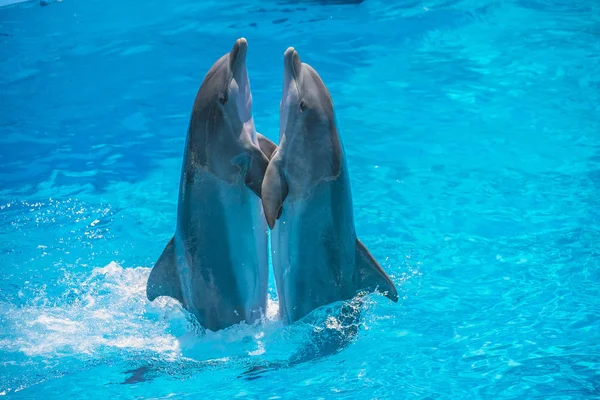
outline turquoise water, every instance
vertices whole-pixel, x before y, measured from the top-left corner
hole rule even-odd
[[[0,394],[15,398],[252,398],[569,399],[600,398],[600,4],[591,0],[492,0],[366,1],[358,5],[325,6],[314,2],[156,1],[68,0],[42,7],[34,1],[0,8]],[[248,62],[257,129],[276,142],[285,48],[292,45],[318,70],[332,93],[350,170],[358,235],[392,278],[401,296],[397,305],[375,294],[366,303],[358,336],[339,354],[246,377],[242,374],[256,365],[285,360],[308,345],[314,330],[337,328],[327,321],[284,328],[274,318],[277,303],[273,281],[270,286],[271,310],[261,327],[240,326],[204,336],[195,333],[178,304],[163,298],[149,304],[144,294],[150,269],[174,231],[181,158],[193,98],[208,67],[242,35],[249,40]]]

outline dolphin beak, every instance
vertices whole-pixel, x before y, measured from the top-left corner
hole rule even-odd
[[[285,80],[287,83],[291,79],[296,80],[301,67],[301,62],[297,51],[292,47],[286,49],[284,56],[284,68]]]
[[[246,38],[239,38],[235,43],[230,53],[230,68],[234,76],[243,68],[245,68],[246,62],[246,57],[248,45]]]

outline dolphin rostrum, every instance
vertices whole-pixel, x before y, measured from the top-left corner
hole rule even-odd
[[[378,289],[394,302],[398,300],[397,290],[390,279],[367,249],[356,236],[351,191],[344,150],[336,125],[332,100],[328,90],[318,74],[310,65],[301,62],[296,50],[290,46],[284,53],[284,78],[283,93],[280,105],[280,141],[272,156],[262,184],[262,202],[266,219],[271,230],[272,261],[279,301],[280,317],[288,324],[299,320],[316,308],[338,301],[349,300],[359,293],[368,293]]]
[[[247,40],[241,37],[235,43],[231,51],[216,61],[205,76],[194,101],[184,153],[179,192],[176,231],[151,271],[146,287],[147,297],[151,301],[160,296],[167,296],[177,299],[187,311],[194,315],[204,328],[214,331],[220,330],[243,321],[252,324],[266,311],[268,280],[268,231],[260,202],[261,184],[271,155],[276,148],[275,144],[256,132],[252,112],[252,97],[246,64]]]

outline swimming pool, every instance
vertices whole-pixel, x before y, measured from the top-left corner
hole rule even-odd
[[[0,394],[16,398],[186,397],[229,398],[557,398],[600,397],[600,6],[592,0],[477,0],[387,1],[367,0],[357,5],[324,5],[304,1],[192,2],[65,0],[42,8],[34,1],[0,8],[0,364]],[[147,275],[174,231],[181,158],[192,102],[207,68],[242,35],[249,40],[248,62],[257,130],[276,142],[285,48],[293,45],[318,70],[332,94],[349,167],[358,235],[394,280],[401,298],[397,305],[380,296],[369,297],[358,338],[337,355],[245,378],[242,374],[257,363],[283,360],[303,345],[314,326],[280,327],[273,317],[261,327],[238,327],[200,337],[191,331],[179,305],[161,298],[150,304],[144,295]],[[269,295],[276,306],[273,281]]]

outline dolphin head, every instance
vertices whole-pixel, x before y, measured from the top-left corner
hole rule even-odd
[[[293,177],[290,190],[304,194],[320,181],[338,176],[340,171],[343,151],[336,125],[333,103],[330,93],[316,70],[308,64],[301,62],[298,52],[290,46],[284,53],[284,83],[283,92],[280,104],[280,147],[285,166],[287,176]]]
[[[298,53],[292,46],[284,52],[284,75],[283,90],[280,106],[280,144],[267,170],[263,184],[263,207],[269,227],[273,229],[275,222],[281,215],[284,201],[290,196],[296,198],[306,198],[312,189],[320,182],[337,178],[342,170],[343,158],[343,149],[337,130],[332,99],[328,89],[315,69],[300,60]]]
[[[293,47],[289,47],[284,54],[284,82],[283,93],[280,105],[280,136],[286,135],[290,139],[296,140],[301,136],[315,144],[319,142],[322,137],[331,135],[331,130],[335,128],[333,105],[332,99],[328,90],[318,73],[310,65],[301,62],[298,53]]]
[[[222,142],[228,140],[234,140],[244,133],[248,134],[253,138],[256,134],[252,114],[252,97],[246,64],[246,57],[248,44],[245,38],[240,38],[235,43],[231,51],[225,54],[216,61],[207,73],[197,93],[194,104],[190,124],[190,136],[193,142],[200,144],[215,140]]]

